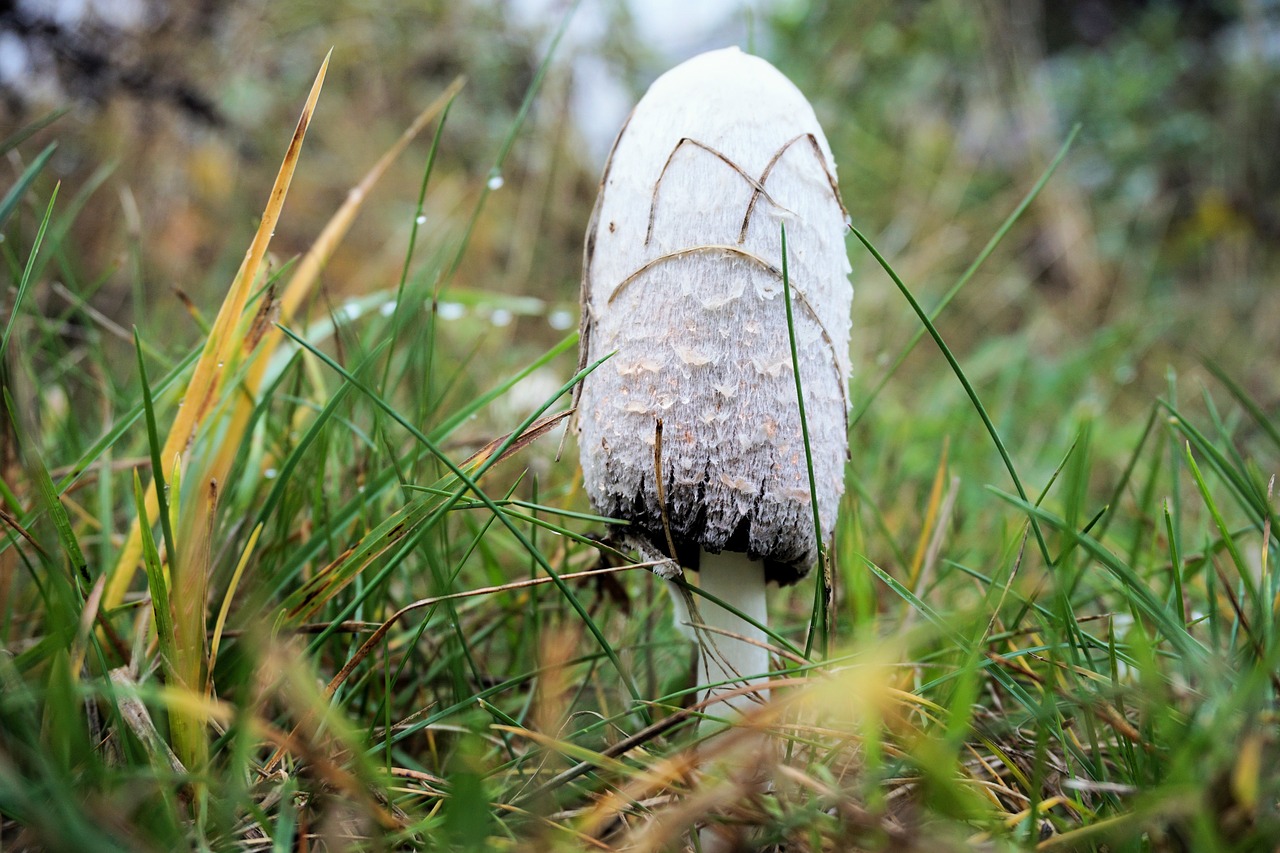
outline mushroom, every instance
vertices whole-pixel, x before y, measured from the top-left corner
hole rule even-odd
[[[699,681],[726,692],[768,678],[765,584],[793,585],[811,569],[834,528],[846,460],[851,289],[844,241],[847,217],[837,189],[833,157],[812,108],[796,86],[765,60],[728,48],[698,55],[657,78],[616,137],[586,237],[583,267],[581,352],[584,364],[612,355],[584,379],[579,391],[578,438],[586,492],[598,511],[629,523],[614,532],[628,544],[699,572],[699,589],[741,613],[741,617],[703,596],[690,615],[701,641]],[[707,704],[709,717],[742,714],[752,695],[739,695]],[[797,395],[796,366],[801,375],[812,465],[811,481]],[[783,225],[793,318],[789,328],[784,292]],[[814,531],[814,502],[821,530]]]

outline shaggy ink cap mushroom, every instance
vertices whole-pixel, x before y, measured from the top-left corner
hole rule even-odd
[[[763,562],[765,579],[787,586],[804,576],[816,561],[818,540],[830,539],[843,486],[847,425],[851,288],[845,243],[847,217],[837,190],[834,160],[812,108],[798,89],[767,61],[732,48],[701,54],[656,79],[621,130],[605,168],[584,252],[582,345],[585,363],[614,354],[584,379],[579,398],[579,443],[586,491],[599,512],[630,522],[627,532],[694,570],[707,555],[736,551]],[[781,230],[786,227],[788,273],[816,492],[810,490],[783,293]],[[655,475],[655,447],[660,435],[663,506]],[[815,535],[811,502],[816,498],[821,530]]]

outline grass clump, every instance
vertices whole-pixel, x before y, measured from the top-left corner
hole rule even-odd
[[[267,249],[287,217],[286,191],[307,173],[305,142],[325,74],[322,68],[243,264],[213,319],[197,315],[187,336],[140,322],[132,335],[91,310],[96,284],[81,277],[71,234],[85,196],[46,185],[49,149],[28,152],[20,135],[3,144],[23,167],[0,205],[9,305],[3,336],[5,417],[0,459],[0,843],[8,849],[676,849],[697,843],[697,824],[760,850],[1258,850],[1278,845],[1276,517],[1272,481],[1280,446],[1271,405],[1217,361],[1196,369],[1199,387],[1170,370],[1164,391],[1112,407],[1096,376],[1133,353],[1122,323],[1066,347],[1023,333],[972,335],[952,328],[949,305],[1007,246],[1061,175],[1037,171],[990,209],[978,248],[944,286],[919,288],[890,229],[857,228],[865,290],[896,283],[902,298],[890,354],[855,380],[852,458],[842,523],[825,562],[829,597],[800,588],[778,602],[774,701],[716,737],[698,736],[691,649],[671,623],[669,601],[648,569],[593,538],[605,523],[587,511],[574,465],[556,456],[575,380],[576,336],[560,333],[539,357],[509,360],[489,335],[498,318],[545,316],[546,301],[485,292],[458,276],[490,185],[446,228],[419,223],[459,87],[446,88],[340,206],[303,256],[280,265]],[[316,297],[323,268],[382,173],[428,127],[434,134],[420,173],[399,280],[361,282],[337,305]],[[543,78],[538,71],[488,173],[500,175]],[[45,300],[56,279],[71,298]]]

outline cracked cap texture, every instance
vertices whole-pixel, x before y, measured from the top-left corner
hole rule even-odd
[[[834,160],[810,104],[796,87],[768,62],[732,48],[701,54],[656,79],[620,132],[606,166],[584,250],[582,345],[586,363],[613,355],[583,380],[579,401],[579,443],[586,491],[599,512],[632,522],[628,531],[669,552],[656,482],[655,451],[659,419],[666,522],[682,565],[695,569],[699,549],[740,551],[765,561],[767,578],[787,585],[805,574],[817,559],[810,488],[788,332],[782,275],[781,228],[785,225],[794,324],[823,541],[831,536],[843,487],[847,421],[851,290],[845,241],[847,218],[837,190]]]

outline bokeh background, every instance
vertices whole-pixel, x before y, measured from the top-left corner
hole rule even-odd
[[[306,249],[350,188],[419,111],[458,74],[468,78],[445,129],[419,240],[427,253],[456,245],[485,186],[491,191],[449,291],[465,297],[456,346],[525,364],[575,324],[581,240],[607,147],[631,105],[660,71],[701,50],[734,43],[769,57],[809,95],[828,130],[852,220],[871,237],[926,306],[933,305],[977,255],[1078,123],[1079,135],[1057,175],[937,322],[979,388],[1001,380],[996,404],[1052,402],[1067,425],[1080,408],[1136,425],[1157,394],[1198,395],[1206,357],[1228,370],[1265,409],[1277,401],[1280,301],[1275,298],[1280,227],[1280,4],[1273,0],[1153,2],[821,2],[814,0],[683,2],[512,0],[337,2],[101,0],[15,0],[0,5],[0,121],[9,133],[60,110],[55,120],[10,154],[4,169],[12,179],[48,140],[59,144],[41,187],[61,180],[65,203],[80,204],[55,276],[122,328],[135,323],[176,354],[198,336],[198,314],[215,310],[247,245],[308,87],[326,51],[334,49],[329,75],[272,252],[278,264]],[[404,261],[429,134],[398,162],[325,272],[315,311],[395,287]],[[888,279],[850,238],[856,291],[854,356],[861,392],[876,386],[918,323]],[[918,347],[874,402],[891,418],[908,416],[926,425],[961,392],[931,344]],[[491,170],[523,100],[566,15],[573,16],[499,176]],[[78,318],[56,285],[33,294],[47,312]],[[566,377],[570,364],[560,364],[529,394],[529,407]],[[37,215],[15,225],[34,232]]]

